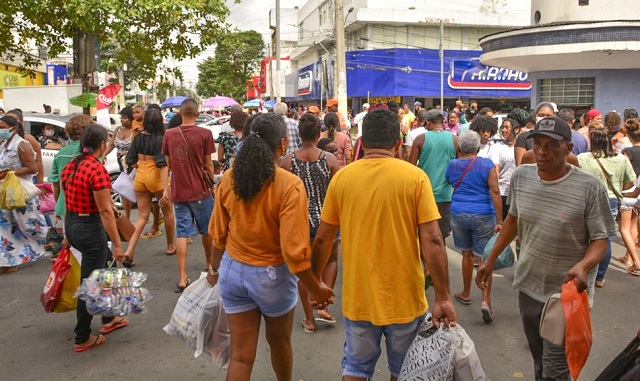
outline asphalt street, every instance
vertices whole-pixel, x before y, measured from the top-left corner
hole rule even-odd
[[[75,313],[45,314],[39,298],[51,265],[47,258],[21,266],[18,272],[0,276],[0,380],[224,380],[224,373],[203,356],[194,359],[193,353],[181,340],[165,333],[162,329],[168,322],[178,297],[174,292],[177,276],[176,258],[164,255],[164,236],[141,241],[138,247],[135,270],[150,274],[146,286],[154,297],[148,304],[149,313],[130,316],[130,326],[109,334],[104,346],[82,353],[73,353]],[[533,367],[519,317],[515,290],[512,286],[513,269],[499,271],[494,280],[492,298],[496,322],[490,326],[482,322],[480,311],[480,292],[474,285],[472,293],[473,305],[464,306],[455,301],[459,322],[473,340],[489,380],[533,379]],[[617,262],[612,260],[605,287],[596,291],[592,320],[594,342],[589,359],[579,380],[593,380],[599,373],[628,343],[640,327],[639,309],[640,279],[626,274]],[[340,276],[336,288],[336,304],[330,311],[339,319],[335,325],[318,323],[316,333],[304,333],[300,322],[303,318],[301,306],[297,307],[293,336],[294,358],[294,380],[336,380],[340,378],[344,328],[340,311]],[[253,380],[275,380],[269,358],[269,349],[262,334],[253,375]],[[452,295],[462,290],[461,269],[461,256],[453,250],[449,239],[448,256]],[[189,245],[188,272],[192,280],[197,279],[204,266],[203,250],[196,236],[195,243]],[[375,380],[389,380],[384,351],[377,365]],[[623,255],[623,249],[618,240],[614,245],[614,256]],[[99,319],[93,319],[94,334],[99,327]],[[428,293],[429,300],[433,300],[432,288]]]

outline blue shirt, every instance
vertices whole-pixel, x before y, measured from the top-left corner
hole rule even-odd
[[[572,153],[577,156],[578,155],[582,153],[589,152],[589,144],[587,140],[583,135],[576,131],[572,131],[572,136],[571,141],[573,145]]]
[[[495,171],[495,165],[492,160],[487,158],[477,157],[471,168],[466,174],[458,187],[453,194],[451,208],[451,214],[468,214],[491,215],[495,213],[488,183],[488,176],[491,170]],[[473,159],[455,159],[450,161],[445,174],[446,178],[452,186],[455,186]]]

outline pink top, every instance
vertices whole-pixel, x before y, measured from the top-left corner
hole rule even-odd
[[[337,151],[335,154],[339,164],[339,167],[342,168],[347,165],[351,157],[351,139],[345,134],[341,132],[336,131],[334,137],[334,144],[335,142],[337,147]]]

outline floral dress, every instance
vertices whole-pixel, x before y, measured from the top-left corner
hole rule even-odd
[[[48,228],[43,215],[40,211],[38,196],[26,201],[25,207],[12,210],[1,210],[0,217],[0,267],[16,266],[39,258],[45,254],[44,244]],[[14,134],[12,141],[0,143],[0,169],[9,168],[14,171],[23,167],[18,152],[19,144],[25,140]],[[35,175],[25,175],[25,179],[32,181]]]
[[[234,134],[229,133],[225,132],[221,132],[216,142],[221,145],[224,149],[224,159],[222,165],[222,170],[227,170],[231,167],[232,163],[232,159],[235,155],[236,150],[238,143],[240,139]]]

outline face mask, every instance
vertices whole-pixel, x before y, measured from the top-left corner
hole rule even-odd
[[[52,130],[46,130],[43,132],[44,136],[49,137],[53,137],[54,135],[54,131]]]
[[[544,118],[542,117],[536,117],[536,124],[542,120]]]
[[[10,129],[0,129],[0,140],[8,140],[12,135],[10,131]]]

